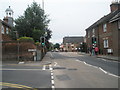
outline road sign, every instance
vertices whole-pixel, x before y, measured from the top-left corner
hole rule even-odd
[[[29,52],[34,52],[38,50],[35,49],[28,49]]]

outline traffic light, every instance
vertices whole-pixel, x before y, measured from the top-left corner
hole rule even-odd
[[[45,37],[41,37],[41,43],[43,47],[45,44]]]
[[[96,38],[97,37],[92,37],[92,44],[96,44],[97,43]]]

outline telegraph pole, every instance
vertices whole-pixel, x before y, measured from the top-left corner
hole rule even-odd
[[[44,11],[44,0],[42,0],[42,8]]]

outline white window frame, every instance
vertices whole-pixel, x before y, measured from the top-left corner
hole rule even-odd
[[[106,32],[107,30],[107,24],[105,24],[107,23],[103,24],[103,32]]]
[[[108,39],[104,39],[103,44],[104,44],[104,48],[108,48],[109,46]]]
[[[92,30],[93,35],[95,35],[95,29]]]
[[[9,34],[9,31],[7,27],[6,30],[6,34]]]
[[[4,34],[5,34],[4,27],[2,25],[1,29],[1,33]]]
[[[90,38],[90,32],[88,30],[88,38]]]

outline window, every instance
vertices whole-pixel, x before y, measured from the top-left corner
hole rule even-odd
[[[104,42],[104,48],[108,48],[108,39],[105,39]]]
[[[11,13],[8,14],[11,16]]]
[[[6,34],[9,34],[8,28],[6,28]]]
[[[107,30],[107,24],[104,24],[103,27],[103,32],[106,32]]]
[[[92,30],[93,35],[95,35],[95,29]]]
[[[90,32],[88,30],[88,38],[90,38]]]
[[[2,25],[1,29],[1,33],[4,34],[4,27]]]

